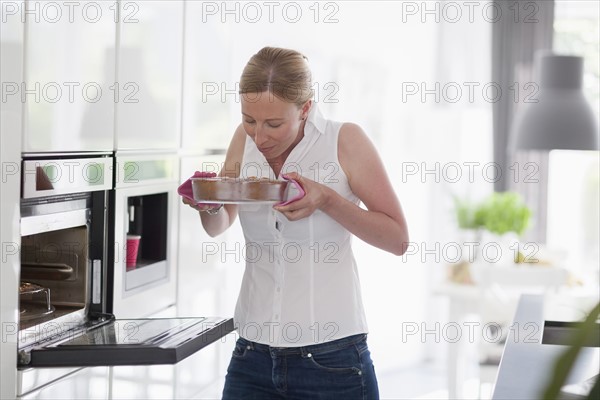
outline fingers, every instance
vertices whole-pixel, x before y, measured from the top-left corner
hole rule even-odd
[[[296,172],[289,172],[291,173],[284,174],[281,176],[285,179],[292,179],[298,182],[298,183],[302,183],[303,181],[303,177],[299,174]]]
[[[184,204],[192,206],[195,205],[195,202],[192,200],[186,197],[182,197],[182,201]]]
[[[209,172],[195,171],[193,178],[210,178],[215,177],[218,175],[214,172]]]
[[[296,221],[300,219],[304,218],[310,215],[314,211],[307,203],[304,199],[301,199],[284,206],[275,206],[274,209],[282,213],[288,220],[292,221]]]
[[[277,205],[273,207],[275,210],[283,213],[295,211],[306,207],[305,203],[304,198],[297,200],[290,203],[286,205]]]
[[[220,204],[212,203],[196,203],[194,200],[184,197],[183,196],[182,201],[183,203],[198,211],[205,211],[216,208],[220,206]]]
[[[306,210],[308,209],[300,209],[302,210],[298,210],[283,212],[282,214],[290,221],[297,221],[304,218],[309,216],[311,214]]]
[[[282,176],[283,178],[288,180],[292,179],[299,183],[304,189],[306,193],[304,197],[285,205],[275,206],[274,209],[282,213],[289,221],[296,221],[306,217],[314,212],[314,208],[308,198],[308,190],[307,190],[304,178],[296,172],[291,172]]]

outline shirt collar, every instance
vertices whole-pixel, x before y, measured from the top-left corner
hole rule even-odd
[[[321,113],[317,106],[317,103],[313,102],[307,118],[306,125],[312,125],[318,133],[324,134],[326,128],[327,122]]]

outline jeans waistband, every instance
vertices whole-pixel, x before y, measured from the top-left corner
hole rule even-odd
[[[271,353],[275,353],[281,355],[305,355],[311,353],[316,354],[334,351],[354,345],[366,339],[367,335],[366,333],[362,333],[324,343],[298,347],[274,347],[267,345],[250,341],[241,337],[240,339],[244,345],[251,349]]]

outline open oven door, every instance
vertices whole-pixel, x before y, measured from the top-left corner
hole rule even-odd
[[[169,318],[116,320],[110,319],[84,329],[66,332],[50,342],[41,343],[19,352],[19,367],[73,367],[96,366],[174,364],[221,338],[234,330],[233,320],[229,318],[210,317],[202,318]]]

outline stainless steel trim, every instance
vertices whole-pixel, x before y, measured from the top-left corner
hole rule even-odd
[[[101,287],[102,279],[101,260],[95,259],[92,262],[92,303],[97,304],[101,304]]]
[[[26,236],[46,232],[87,225],[87,209],[80,209],[66,212],[43,215],[32,216],[21,219],[21,236]]]
[[[23,179],[23,199],[75,193],[108,190],[112,189],[112,157],[99,157],[97,158],[53,159],[39,160],[24,160],[22,173]]]
[[[113,153],[103,151],[93,152],[89,152],[28,152],[22,153],[22,158],[30,158],[53,157],[70,157],[91,156],[109,156]]]

